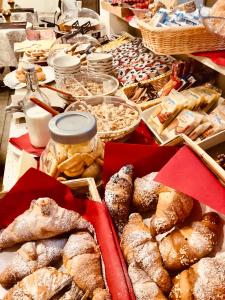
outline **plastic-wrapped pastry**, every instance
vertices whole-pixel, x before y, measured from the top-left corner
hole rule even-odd
[[[177,135],[181,134],[185,134],[187,135],[190,133],[200,124],[204,117],[204,115],[198,112],[193,111],[185,109],[178,114],[178,115],[169,125],[163,132],[162,135],[168,139],[170,139]]]

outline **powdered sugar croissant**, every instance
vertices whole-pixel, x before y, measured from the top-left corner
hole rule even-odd
[[[155,282],[153,282],[146,272],[139,268],[138,267],[135,263],[129,264],[128,273],[132,283],[135,295],[137,300],[166,300],[166,297],[165,297],[160,289]]]
[[[124,227],[128,220],[129,214],[130,205],[132,194],[133,184],[132,180],[133,174],[133,165],[128,165],[121,168],[118,173],[114,174],[110,179],[106,186],[105,191],[105,201],[113,220],[116,227],[119,233],[121,234]]]
[[[67,274],[57,271],[55,268],[49,267],[47,268],[43,268],[36,271],[32,274],[26,277],[12,288],[8,292],[4,297],[3,300],[48,300],[50,299],[65,287],[72,283],[72,277]]]
[[[87,232],[77,232],[69,237],[68,241],[65,246],[63,252],[63,265],[67,273],[71,275],[73,279],[77,286],[85,292],[89,292],[88,297],[92,296],[95,289],[100,288],[104,288],[104,283],[101,270],[101,264],[100,251],[92,236]]]
[[[170,291],[171,283],[170,277],[163,265],[159,250],[157,243],[153,240],[148,227],[143,223],[142,217],[139,214],[135,213],[130,215],[128,224],[125,227],[123,233],[121,237],[121,248],[128,264],[135,263],[143,270],[145,271],[152,281],[156,283],[162,291],[166,293]]]
[[[59,206],[53,199],[47,198],[40,198],[31,202],[30,208],[20,215],[5,229],[0,233],[0,249],[7,248],[19,243],[35,240],[43,239],[53,237],[72,230],[75,229],[79,229],[93,231],[92,225],[82,218],[79,214],[74,211],[65,209]]]
[[[220,217],[214,212],[210,212],[203,215],[202,220],[194,222],[189,226],[184,227],[174,231],[168,235],[159,243],[159,247],[162,258],[165,266],[168,270],[177,271],[181,270],[188,267],[192,264],[196,262],[203,257],[209,255],[215,248],[218,237],[220,221]]]
[[[156,235],[167,231],[171,229],[176,225],[181,224],[189,215],[192,209],[193,205],[193,199],[185,194],[178,192],[168,187],[164,187],[164,189],[159,195],[158,203],[157,205],[155,214],[152,218],[150,227],[152,235]]]
[[[8,288],[12,287],[16,283],[21,280],[28,275],[29,275],[38,269],[45,267],[56,261],[61,258],[63,248],[66,242],[66,238],[53,238],[51,239],[42,240],[34,242],[28,242],[21,246],[17,251],[15,255],[9,263],[9,264],[0,274],[0,283],[3,287]]]
[[[170,294],[169,299],[176,300],[188,300],[192,299],[197,300],[225,300],[225,252],[213,258],[203,258],[197,263],[191,266],[189,269],[185,270],[176,276],[173,281],[174,285],[172,289]]]

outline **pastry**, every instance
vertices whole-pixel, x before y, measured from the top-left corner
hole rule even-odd
[[[162,261],[157,243],[153,241],[149,229],[143,222],[142,218],[139,214],[135,213],[130,215],[128,224],[124,228],[121,238],[121,248],[125,258],[128,264],[135,263],[144,271],[145,271],[152,281],[156,283],[163,292],[167,293],[170,291],[171,283],[170,277],[168,273],[163,266]]]
[[[10,247],[16,244],[28,241],[36,240],[53,237],[72,230],[75,229],[89,230],[89,231],[93,232],[93,228],[92,225],[82,218],[79,214],[74,211],[65,209],[57,205],[57,204],[53,199],[47,198],[40,198],[31,202],[30,208],[20,215],[5,229],[0,233],[0,249]]]
[[[174,300],[187,300],[191,299],[200,300],[221,300],[225,299],[225,258],[224,253],[214,258],[203,258],[197,263],[190,267],[189,269],[185,270],[176,276],[173,281],[174,285],[170,294],[169,299]]]
[[[87,232],[77,232],[69,237],[68,241],[65,246],[63,252],[63,265],[67,273],[71,275],[73,279],[77,286],[85,292],[89,292],[89,297],[93,295],[93,291],[97,288],[104,288],[104,283],[101,271],[101,260],[100,253],[99,249],[92,236]]]
[[[71,285],[67,287],[66,292],[64,289],[61,291],[55,296],[50,300],[84,300],[88,299],[88,293],[84,293],[75,283],[74,280]],[[65,272],[64,270],[61,272]]]
[[[128,165],[121,168],[118,173],[114,174],[110,179],[106,185],[105,192],[105,201],[113,220],[116,227],[119,233],[121,234],[126,223],[127,223],[129,215],[130,203],[132,194],[133,184],[132,180],[133,174],[133,165]]]
[[[48,268],[43,268],[36,271],[32,274],[26,277],[7,292],[3,299],[4,300],[44,300],[53,299],[51,298],[65,287],[71,284],[73,278],[67,274],[58,271],[54,268],[50,267]]]
[[[101,289],[97,288],[95,291],[94,289],[93,296],[92,300],[111,300],[111,297],[109,291],[105,289]]]
[[[178,271],[188,267],[200,259],[208,255],[215,249],[216,243],[218,239],[218,234],[220,222],[219,216],[213,212],[204,214],[201,221],[194,222],[190,225],[174,231],[167,236],[159,243],[159,247],[160,251],[165,267],[169,270],[174,271]]]
[[[137,178],[134,182],[134,190],[133,201],[132,203],[134,207],[137,211],[144,212],[153,209],[155,209],[158,199],[159,192],[162,185],[154,180],[158,172],[154,172],[141,178]]]
[[[0,283],[3,287],[8,288],[12,287],[16,283],[21,280],[28,275],[29,275],[38,269],[45,267],[59,260],[62,254],[62,250],[67,240],[63,238],[53,238],[51,239],[42,240],[35,242],[28,242],[21,246],[17,251],[14,257],[10,260],[9,264],[0,274]]]
[[[188,196],[169,188],[165,188],[165,190],[159,194],[159,197],[155,215],[153,216],[151,221],[150,228],[152,235],[156,235],[160,233],[163,233],[173,228],[173,226],[180,224],[188,217],[192,209],[193,205],[193,199]]]
[[[128,267],[128,273],[132,283],[135,295],[137,300],[166,300],[166,298],[156,283],[153,282],[146,272],[139,268],[133,263]]]

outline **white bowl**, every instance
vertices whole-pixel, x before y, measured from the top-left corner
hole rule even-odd
[[[105,62],[112,61],[112,55],[107,53],[91,53],[93,54],[89,54],[87,57],[87,61],[94,62],[103,62],[103,61]]]
[[[64,68],[66,69],[80,65],[80,59],[74,56],[67,55],[63,55],[63,56],[56,57],[53,61],[54,68],[55,67],[60,68],[60,69]]]

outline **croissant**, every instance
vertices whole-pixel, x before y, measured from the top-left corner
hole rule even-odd
[[[160,189],[162,186],[161,184],[153,180],[157,176],[157,172],[153,172],[141,178],[137,178],[134,182],[134,190],[133,201],[132,203],[134,207],[137,211],[144,212],[150,210],[155,209],[158,201],[159,193]]]
[[[77,232],[69,237],[68,241],[65,246],[63,252],[63,264],[66,272],[72,276],[74,281],[80,289],[86,292],[89,291],[89,296],[93,296],[93,291],[97,288],[104,288],[104,283],[101,271],[101,262],[100,251],[93,238],[88,232]]]
[[[174,285],[172,289],[170,294],[169,299],[176,300],[187,300],[191,299],[200,300],[218,300],[225,299],[225,254],[223,254],[213,258],[203,258],[197,263],[191,266],[189,269],[185,270],[176,276],[173,281]]]
[[[203,257],[208,255],[214,250],[218,236],[219,227],[220,223],[220,219],[218,215],[213,212],[203,214],[202,221],[194,222],[190,225],[174,231],[167,236],[159,243],[159,247],[162,258],[166,269],[173,271],[178,271],[183,269],[189,266],[197,261]]]
[[[121,237],[121,248],[126,260],[128,264],[135,263],[141,267],[141,269],[145,271],[151,279],[154,282],[160,287],[163,292],[169,292],[171,284],[170,277],[168,273],[164,268],[162,264],[162,260],[160,254],[157,243],[153,241],[148,227],[144,224],[142,218],[138,213],[135,213],[130,215],[128,224],[125,227]]]
[[[79,214],[74,211],[65,209],[57,205],[57,204],[53,199],[47,198],[40,198],[31,202],[30,208],[20,215],[5,229],[0,233],[0,249],[7,248],[19,243],[35,240],[50,238],[72,230],[73,229],[79,229],[93,231],[92,225],[82,218]]]
[[[36,271],[30,275],[26,277],[7,292],[3,299],[4,300],[46,300],[50,299],[61,290],[68,285],[70,285],[72,281],[72,277],[67,274],[57,271],[55,268],[50,267],[46,268],[43,268]]]
[[[113,220],[116,227],[119,233],[121,234],[124,227],[128,220],[129,215],[130,203],[132,194],[133,184],[132,180],[133,174],[133,165],[128,165],[121,168],[120,171],[112,176],[109,181],[106,185],[105,192],[105,201]]]
[[[175,225],[180,224],[188,217],[192,209],[193,205],[193,200],[192,198],[174,190],[166,187],[164,191],[160,193],[155,215],[152,218],[150,226],[150,229],[153,236],[167,231],[174,227]]]
[[[63,238],[51,238],[53,239],[42,240],[35,242],[28,242],[21,246],[9,264],[0,274],[0,283],[3,287],[8,288],[12,287],[16,283],[21,280],[26,276],[29,275],[38,269],[45,267],[56,261],[60,258],[62,254],[62,250],[67,240]]]
[[[97,288],[98,289],[94,290],[93,296],[92,300],[111,300],[111,297],[109,291],[105,289],[101,289]]]
[[[166,300],[166,298],[156,283],[152,282],[152,281],[145,271],[139,268],[133,263],[129,265],[128,269],[128,273],[132,283],[135,295],[137,300]]]
[[[55,296],[50,300],[84,300],[88,299],[88,293],[89,292],[85,293],[76,285],[74,281],[73,281],[71,285],[72,286],[67,287],[66,291],[64,290],[63,290],[58,293],[59,294]]]

